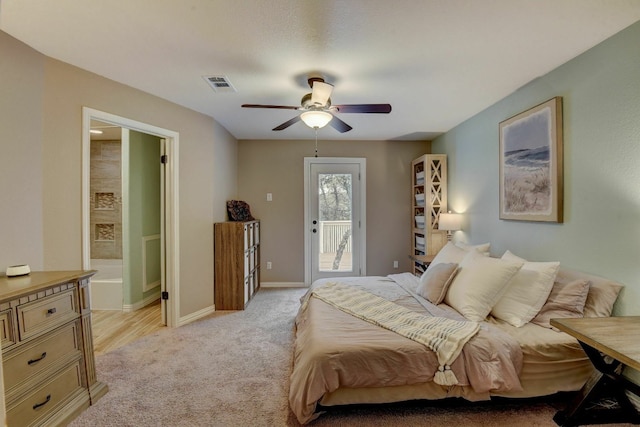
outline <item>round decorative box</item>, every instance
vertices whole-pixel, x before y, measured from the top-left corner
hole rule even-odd
[[[13,265],[15,266],[11,266],[7,267],[6,274],[7,277],[13,277],[27,275],[30,273],[30,269],[29,265]]]

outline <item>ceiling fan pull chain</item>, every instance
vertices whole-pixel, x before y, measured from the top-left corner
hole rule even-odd
[[[315,131],[315,156],[317,159],[318,155],[318,129],[316,126]]]

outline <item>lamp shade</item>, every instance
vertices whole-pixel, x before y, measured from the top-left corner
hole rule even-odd
[[[461,230],[462,220],[462,215],[453,213],[440,213],[439,217],[438,228],[439,230],[454,231]]]
[[[313,110],[301,113],[300,117],[304,123],[308,126],[312,128],[321,128],[325,126],[332,120],[333,116],[329,113],[325,111],[317,111]]]

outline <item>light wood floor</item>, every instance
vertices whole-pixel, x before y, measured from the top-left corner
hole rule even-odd
[[[165,327],[161,322],[160,301],[133,312],[94,310],[92,312],[92,328],[95,354],[100,355],[120,347],[161,329]]]

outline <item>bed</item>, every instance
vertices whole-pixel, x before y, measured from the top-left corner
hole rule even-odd
[[[591,364],[575,339],[550,327],[549,319],[553,317],[609,317],[622,285],[600,277],[560,268],[558,263],[531,263],[508,252],[500,259],[490,257],[475,248],[461,248],[449,243],[438,255],[421,278],[405,273],[387,276],[316,280],[302,299],[297,317],[289,400],[290,407],[300,423],[307,424],[322,414],[318,407],[368,403],[385,403],[424,399],[430,400],[458,397],[473,401],[487,400],[494,396],[517,398],[551,395],[558,392],[579,390],[592,373]],[[476,331],[455,344],[460,347],[454,358],[444,363],[441,349],[415,340],[410,333],[405,334],[332,300],[337,292],[352,292],[383,305],[382,316],[393,308],[409,316],[424,318],[428,322],[442,318],[447,326],[477,324]],[[425,277],[444,270],[452,270],[451,274],[440,275],[438,285],[425,291]],[[469,312],[468,302],[473,310],[483,305],[481,292],[491,293],[489,312]],[[451,371],[453,380],[442,380],[441,371]],[[494,264],[508,267],[496,274]],[[532,291],[543,281],[549,282],[539,290]],[[509,289],[515,298],[508,299]],[[518,281],[524,290],[517,290]],[[523,298],[527,309],[521,308]]]

